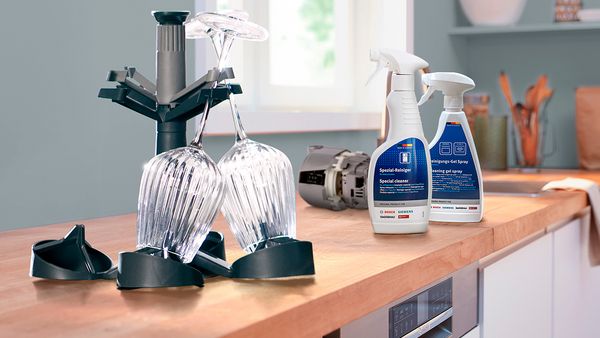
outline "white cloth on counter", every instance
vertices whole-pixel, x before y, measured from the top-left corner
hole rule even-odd
[[[600,189],[596,183],[590,180],[569,177],[562,180],[553,181],[546,184],[541,190],[578,190],[586,192],[591,206],[591,222],[589,225],[589,241],[588,246],[590,263],[594,266],[600,265]]]

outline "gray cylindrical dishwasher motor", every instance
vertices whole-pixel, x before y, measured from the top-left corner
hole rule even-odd
[[[346,149],[316,145],[309,147],[307,156],[302,164],[299,175],[299,193],[306,202],[314,206],[335,210],[342,210],[346,208],[367,209],[367,176],[370,158],[367,154],[360,152],[352,152]]]

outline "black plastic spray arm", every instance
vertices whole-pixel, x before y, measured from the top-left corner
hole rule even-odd
[[[153,83],[137,71],[135,67],[129,67],[125,66],[123,70],[110,70],[107,77],[107,81],[112,82],[117,82],[120,84],[125,85],[135,91],[151,99],[156,102],[156,87],[154,83]]]
[[[155,89],[154,85],[148,80],[131,67],[125,67],[125,70],[116,71],[112,69],[109,73],[106,80],[119,83],[116,88],[101,88],[97,97],[109,99],[152,119],[158,120],[159,116],[156,112],[156,96],[148,90]],[[129,79],[134,79],[140,83],[133,82]]]
[[[171,98],[171,102],[182,102],[195,93],[199,90],[203,89],[207,89],[213,86],[223,75],[219,73],[217,69],[215,68],[210,70],[203,76],[177,93]],[[225,73],[226,70],[229,70],[233,76],[233,72],[231,68],[226,68],[228,69],[224,69],[222,73]],[[228,78],[234,78],[233,77]]]
[[[221,102],[228,99],[231,94],[239,94],[242,92],[240,84],[228,84],[226,85],[220,85],[212,89],[201,89],[193,93],[173,109],[167,112],[164,118],[165,121],[176,120],[187,120],[203,112],[205,106],[207,101],[209,102],[209,109],[217,105]]]
[[[155,110],[146,106],[139,101],[134,98],[136,96],[134,92],[127,88],[121,87],[116,88],[102,88],[99,93],[98,97],[110,99],[114,102],[126,107],[139,113],[152,119],[157,120],[158,116]]]
[[[161,95],[160,86],[156,86],[132,67],[125,67],[124,70],[113,70],[109,72],[107,80],[116,83],[116,88],[101,88],[97,97],[108,99],[156,121],[156,154],[172,149],[186,145],[186,122],[197,115],[202,113],[207,105],[209,109],[227,99],[232,94],[238,94],[242,92],[241,87],[236,84],[217,84],[223,80],[235,78],[232,68],[225,68],[219,71],[215,68],[208,71],[204,76],[188,86],[173,94],[164,90],[165,85],[169,88],[170,81],[162,81],[163,89]],[[167,73],[168,67],[163,70]]]
[[[135,80],[136,80],[139,85],[150,93],[151,93],[152,97],[154,97],[154,93],[156,92],[156,85],[151,81],[145,77],[140,73],[136,71],[136,68],[132,67],[128,67],[127,69],[129,72],[129,76]]]
[[[111,99],[114,102],[126,107],[152,119],[158,120],[158,116],[154,108],[149,108],[146,101],[148,99],[124,85],[120,85],[116,88],[101,88],[98,97],[101,98]]]

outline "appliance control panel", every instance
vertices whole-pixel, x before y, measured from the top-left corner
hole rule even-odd
[[[400,338],[449,309],[452,307],[452,277],[422,292],[388,309],[389,319],[388,323],[389,333],[389,338]]]
[[[345,325],[323,337],[330,338],[419,338],[437,338],[460,337],[476,326],[478,321],[478,262],[474,262],[438,280],[381,307]],[[401,278],[398,282],[402,282]]]

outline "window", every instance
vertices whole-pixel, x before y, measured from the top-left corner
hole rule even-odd
[[[283,110],[287,108],[304,111],[315,109],[324,111],[346,109],[352,107],[352,85],[354,77],[350,66],[353,60],[351,45],[349,1],[319,0],[287,0],[285,1],[270,1],[268,7],[268,21],[263,23],[271,33],[270,39],[264,44],[257,45],[262,67],[258,67],[265,74],[257,84],[262,93],[270,93],[266,95],[259,95],[256,99],[259,107]]]
[[[283,1],[267,0],[218,0],[197,2],[197,11],[212,10],[242,9],[250,13],[250,20],[267,28],[271,34],[266,42],[236,41],[231,52],[230,63],[234,68],[237,82],[241,83],[245,93],[236,99],[241,111],[264,114],[271,113],[281,117],[290,112],[303,113],[304,120],[314,120],[306,123],[308,129],[317,130],[324,124],[333,129],[378,129],[385,98],[385,75],[383,71],[366,87],[365,82],[376,66],[369,60],[369,49],[374,48],[406,49],[408,38],[413,33],[407,29],[409,17],[407,8],[411,6],[411,1],[395,0],[364,1],[360,0],[287,0]],[[197,47],[199,58],[197,73],[201,75],[215,64],[214,53],[206,41],[198,40],[203,46]],[[315,118],[315,114],[325,114],[331,118],[335,113],[346,114],[344,118],[335,115],[336,125]],[[343,120],[355,120],[354,126],[344,124]],[[214,131],[210,123],[208,127],[209,132]],[[310,124],[320,124],[311,128]]]
[[[269,21],[268,26],[271,32],[269,47],[269,83],[274,86],[291,87],[330,87],[334,85],[337,65],[341,62],[342,52],[348,52],[347,43],[336,41],[336,37],[341,35],[336,30],[348,25],[346,13],[348,4],[344,2],[339,2],[337,7],[333,0],[290,0],[286,1],[272,1],[269,5]]]

